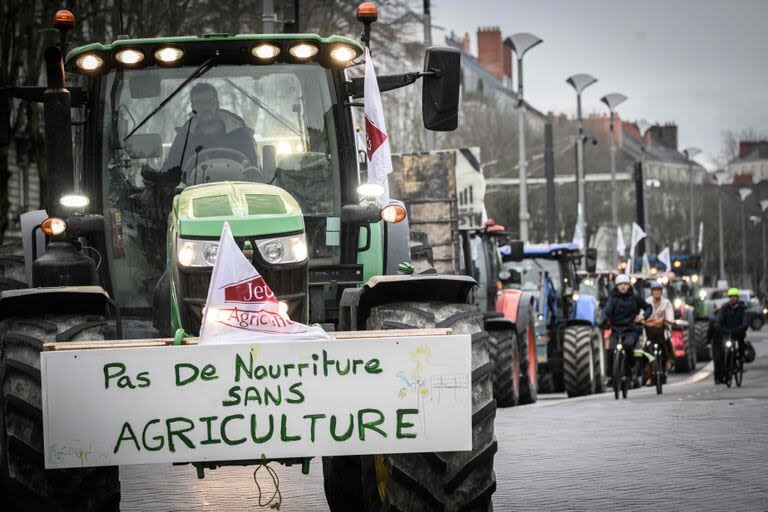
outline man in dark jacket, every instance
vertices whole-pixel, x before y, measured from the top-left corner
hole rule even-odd
[[[723,374],[723,341],[725,336],[730,333],[731,337],[738,341],[738,347],[740,355],[743,360],[745,345],[745,336],[748,324],[746,311],[746,307],[743,302],[739,300],[739,289],[732,288],[727,291],[728,302],[719,309],[716,315],[714,323],[714,334],[712,340],[712,353],[714,364],[715,383],[724,383]]]
[[[611,345],[606,358],[608,374],[612,373],[613,361],[613,352],[619,340],[620,330],[624,335],[623,343],[626,348],[628,370],[634,368],[635,361],[634,356],[634,351],[643,328],[638,324],[652,315],[652,307],[646,301],[636,294],[630,283],[630,278],[625,274],[621,274],[615,278],[615,288],[611,293],[602,311],[600,325],[613,327],[611,335]]]

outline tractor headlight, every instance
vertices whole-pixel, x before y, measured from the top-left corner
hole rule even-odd
[[[703,301],[704,300],[705,300],[707,296],[707,292],[704,290],[700,290],[698,296],[699,294],[699,299]]]
[[[262,257],[267,263],[274,264],[280,264],[297,263],[306,260],[308,254],[305,236],[304,234],[291,236],[257,241],[257,246]]]
[[[216,257],[218,250],[218,241],[192,240],[179,238],[177,244],[177,260],[180,265],[184,267],[212,267],[215,263]]]
[[[681,299],[679,298],[675,298],[673,304],[675,309],[679,309],[682,305],[683,303]]]
[[[726,340],[725,346],[728,348],[732,347],[732,343],[729,339],[727,342]]]

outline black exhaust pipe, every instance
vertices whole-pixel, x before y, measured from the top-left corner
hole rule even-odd
[[[67,215],[59,202],[60,196],[74,191],[74,169],[72,145],[71,104],[71,98],[70,93],[65,87],[64,67],[61,48],[54,46],[47,49],[44,54],[47,76],[47,89],[43,95],[44,117],[44,131],[46,150],[46,165],[47,183],[46,206],[48,215],[63,218]]]

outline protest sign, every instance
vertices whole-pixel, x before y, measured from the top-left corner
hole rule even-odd
[[[471,450],[472,446],[471,339],[469,335],[399,336],[393,333],[392,337],[327,341],[293,341],[269,343],[51,350],[41,353],[45,455],[46,468],[227,460],[251,460],[310,456]]]

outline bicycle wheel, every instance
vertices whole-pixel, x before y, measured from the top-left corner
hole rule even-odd
[[[630,368],[628,370],[625,359],[626,355],[623,351],[621,355],[622,365],[622,373],[621,386],[622,398],[626,399],[627,397],[629,386],[632,379],[632,372]]]
[[[663,357],[660,351],[657,348],[656,352],[653,365],[654,377],[656,391],[658,395],[662,394],[663,378]]]
[[[613,364],[612,382],[615,398],[615,399],[619,399],[619,392],[622,384],[623,376],[623,352],[619,351],[614,351]]]
[[[724,363],[723,367],[725,383],[728,388],[732,387],[733,375],[733,352],[731,348],[725,350],[724,357]]]
[[[743,380],[744,365],[744,361],[742,357],[737,352],[736,359],[736,366],[734,376],[736,383],[737,387],[741,387]]]

